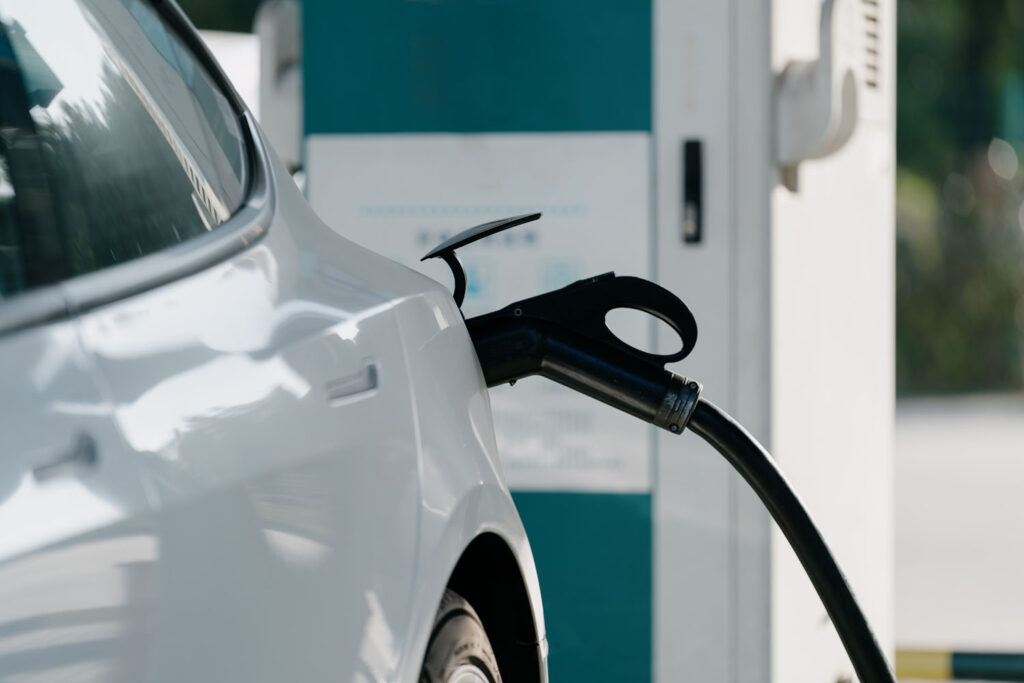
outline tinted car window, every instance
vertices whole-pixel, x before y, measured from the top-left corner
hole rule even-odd
[[[0,158],[0,297],[5,296],[25,288],[25,276],[22,266],[22,254],[19,241],[15,232],[14,201],[14,190],[7,167],[7,158]]]
[[[151,6],[142,0],[0,0],[0,293],[5,294],[128,261],[210,231],[225,221],[242,203],[247,180],[243,136],[236,114],[213,80]]]

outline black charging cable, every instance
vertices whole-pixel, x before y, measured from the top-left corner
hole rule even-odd
[[[687,426],[717,450],[747,482],[764,504],[794,550],[833,622],[861,683],[895,683],[895,678],[870,627],[833,555],[803,504],[767,451],[738,423],[711,402],[699,398]]]

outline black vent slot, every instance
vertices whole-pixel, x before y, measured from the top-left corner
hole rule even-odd
[[[862,0],[864,21],[864,77],[866,86],[875,89],[879,88],[880,52],[880,21],[879,0]]]

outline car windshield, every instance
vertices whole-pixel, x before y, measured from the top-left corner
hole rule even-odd
[[[225,221],[241,204],[247,183],[242,128],[226,97],[156,10],[142,0],[0,0],[0,297],[130,260],[211,230]]]

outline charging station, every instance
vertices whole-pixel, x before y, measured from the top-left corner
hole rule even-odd
[[[272,1],[260,14],[262,122],[281,156],[304,172],[309,199],[325,221],[353,240],[450,283],[445,265],[419,261],[434,246],[469,225],[539,210],[543,219],[460,250],[467,271],[466,317],[605,271],[649,278],[685,298],[701,327],[696,349],[675,371],[703,380],[706,395],[733,413],[771,450],[820,523],[886,648],[892,640],[891,451],[893,376],[893,236],[895,4],[892,0],[557,0],[377,0],[371,4],[304,0],[301,6]],[[840,681],[852,670],[820,603],[791,552],[775,535],[760,502],[710,448],[692,437],[674,437],[549,382],[526,380],[491,391],[500,452],[536,557],[544,596],[552,681]],[[638,346],[669,352],[674,336],[636,315],[615,322],[615,332]]]

